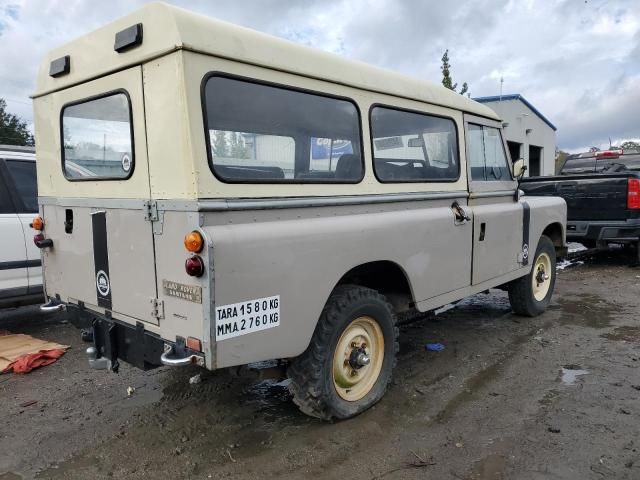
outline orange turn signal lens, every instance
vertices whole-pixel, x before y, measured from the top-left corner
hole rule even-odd
[[[186,340],[186,347],[190,349],[191,350],[200,352],[202,351],[202,347],[201,342],[200,340],[194,337],[188,337]]]
[[[201,234],[197,231],[193,231],[185,236],[184,241],[185,248],[190,252],[197,253],[201,252],[204,244],[204,240]]]
[[[44,221],[40,216],[36,216],[32,221],[33,222],[29,225],[34,229],[40,231],[42,231],[44,227]]]

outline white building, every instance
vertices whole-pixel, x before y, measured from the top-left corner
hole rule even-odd
[[[473,99],[485,104],[495,111],[502,118],[505,134],[512,160],[523,158],[527,167],[526,176],[555,175],[556,137],[556,127],[520,94],[511,94],[509,95],[481,97]]]

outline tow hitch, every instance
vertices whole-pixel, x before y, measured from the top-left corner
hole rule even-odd
[[[185,366],[194,364],[205,367],[205,361],[204,356],[182,349],[182,352],[177,352],[175,346],[166,343],[164,347],[164,352],[161,356],[161,361],[163,365],[170,366]]]

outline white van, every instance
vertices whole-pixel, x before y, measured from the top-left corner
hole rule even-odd
[[[42,276],[40,252],[31,239],[35,232],[29,227],[34,214],[38,212],[35,153],[34,147],[27,147],[0,145],[0,307],[42,298]]]

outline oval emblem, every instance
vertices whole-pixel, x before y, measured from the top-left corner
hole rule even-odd
[[[104,297],[108,296],[110,290],[110,286],[109,279],[106,273],[102,269],[96,273],[96,286],[99,294]]]
[[[122,168],[125,172],[129,172],[131,168],[131,160],[130,155],[126,154],[122,156],[121,161]]]

